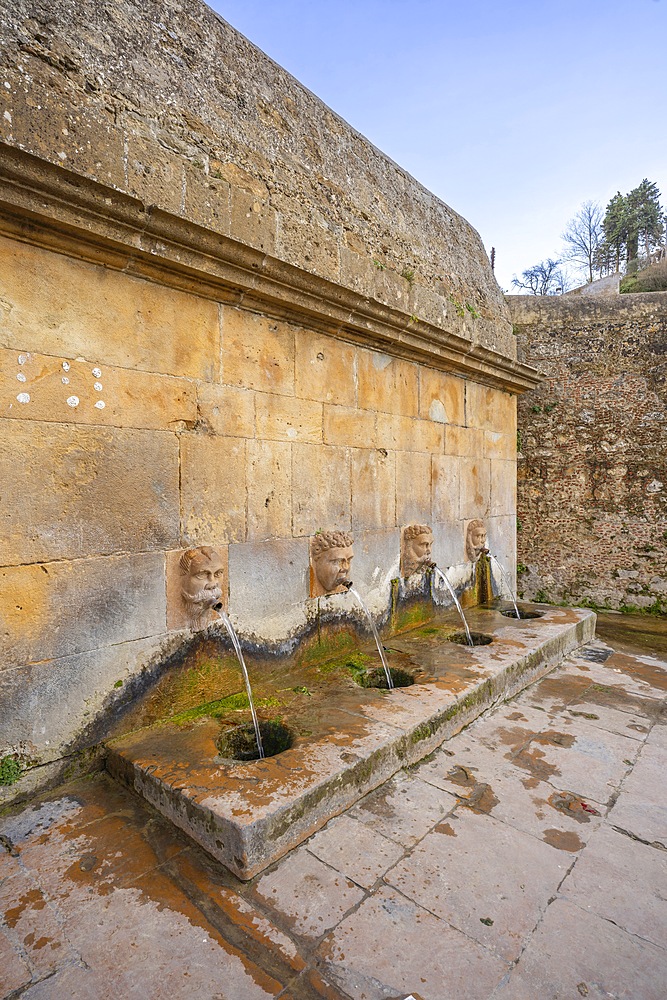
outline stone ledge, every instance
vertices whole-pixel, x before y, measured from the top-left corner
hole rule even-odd
[[[204,297],[300,324],[343,340],[379,350],[518,394],[536,386],[541,379],[536,370],[460,335],[443,329],[236,241],[154,207],[106,185],[58,167],[31,154],[0,144],[0,234]]]
[[[219,722],[205,717],[182,728],[167,722],[111,742],[106,766],[114,776],[134,789],[241,879],[248,880],[321,828],[326,822],[406,766],[426,756],[499,700],[510,698],[554,667],[567,653],[594,637],[596,615],[584,609],[542,608],[544,616],[538,620],[518,621],[502,617],[496,609],[477,608],[467,613],[471,628],[494,635],[493,644],[472,649],[404,634],[391,640],[391,650],[421,664],[426,682],[391,692],[359,688],[358,704],[332,707],[320,732],[297,737],[292,748],[275,757],[251,763],[231,763],[216,759]]]

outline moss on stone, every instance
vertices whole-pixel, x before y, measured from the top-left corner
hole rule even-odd
[[[10,786],[16,783],[22,775],[22,768],[17,755],[6,755],[0,759],[0,785]]]

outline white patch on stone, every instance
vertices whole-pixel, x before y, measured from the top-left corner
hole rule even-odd
[[[63,370],[68,371],[70,370],[70,366],[69,362],[63,360],[62,365]]]
[[[95,378],[100,378],[102,374],[100,368],[96,367],[92,369],[92,373]]]
[[[102,383],[98,382],[94,382],[94,389],[97,391],[102,391],[103,387]]]
[[[99,400],[94,404],[95,408],[102,409],[104,409],[106,404],[103,400]]]
[[[21,365],[25,364],[27,357],[25,354],[22,354],[18,356],[18,364]]]
[[[647,485],[646,490],[647,493],[652,494],[659,492],[664,488],[664,484],[659,481],[654,479],[652,482]]]
[[[23,403],[30,403],[30,396],[27,392],[23,392],[18,394],[16,398],[18,402]]]
[[[70,383],[70,379],[66,376],[63,376],[61,380],[64,385],[68,385]]]
[[[25,375],[23,372],[19,372],[16,377],[19,382],[26,382],[27,380]]]
[[[79,398],[73,394],[72,396],[68,397],[67,401],[67,405],[75,409],[79,404]]]
[[[434,399],[431,404],[429,410],[429,415],[430,419],[436,422],[445,423],[447,422],[446,412],[445,407],[441,400],[437,399]]]
[[[295,428],[291,427],[287,429],[287,436],[292,439],[293,439],[297,437],[297,432]]]
[[[383,353],[373,352],[373,365],[376,370],[385,370],[392,361],[392,357]]]

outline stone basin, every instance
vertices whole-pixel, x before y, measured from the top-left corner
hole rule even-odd
[[[247,881],[314,833],[328,821],[402,768],[423,758],[497,702],[511,697],[554,667],[569,652],[594,637],[596,615],[589,610],[540,606],[543,618],[518,620],[503,617],[504,606],[471,608],[467,613],[470,629],[493,636],[491,645],[468,647],[446,641],[458,623],[454,617],[385,640],[390,666],[412,669],[416,684],[391,691],[358,687],[347,671],[329,670],[313,694],[294,701],[281,717],[294,733],[293,745],[275,757],[244,763],[220,759],[216,745],[221,733],[221,719],[205,715],[183,722],[165,721],[109,741],[107,766],[111,774],[138,792],[238,877]],[[308,690],[305,684],[292,690]]]

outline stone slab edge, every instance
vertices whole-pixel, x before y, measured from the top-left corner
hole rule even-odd
[[[366,794],[389,779],[402,768],[420,761],[499,701],[510,699],[550,671],[569,653],[595,637],[595,613],[581,610],[579,622],[565,624],[557,635],[501,667],[495,676],[485,678],[445,708],[425,718],[407,731],[400,731],[382,746],[349,766],[342,765],[339,771],[320,784],[303,790],[290,803],[263,815],[249,824],[234,822],[190,798],[180,789],[171,785],[124,757],[122,751],[111,745],[106,761],[108,770],[118,780],[132,788],[242,880],[249,880],[303,841]]]

